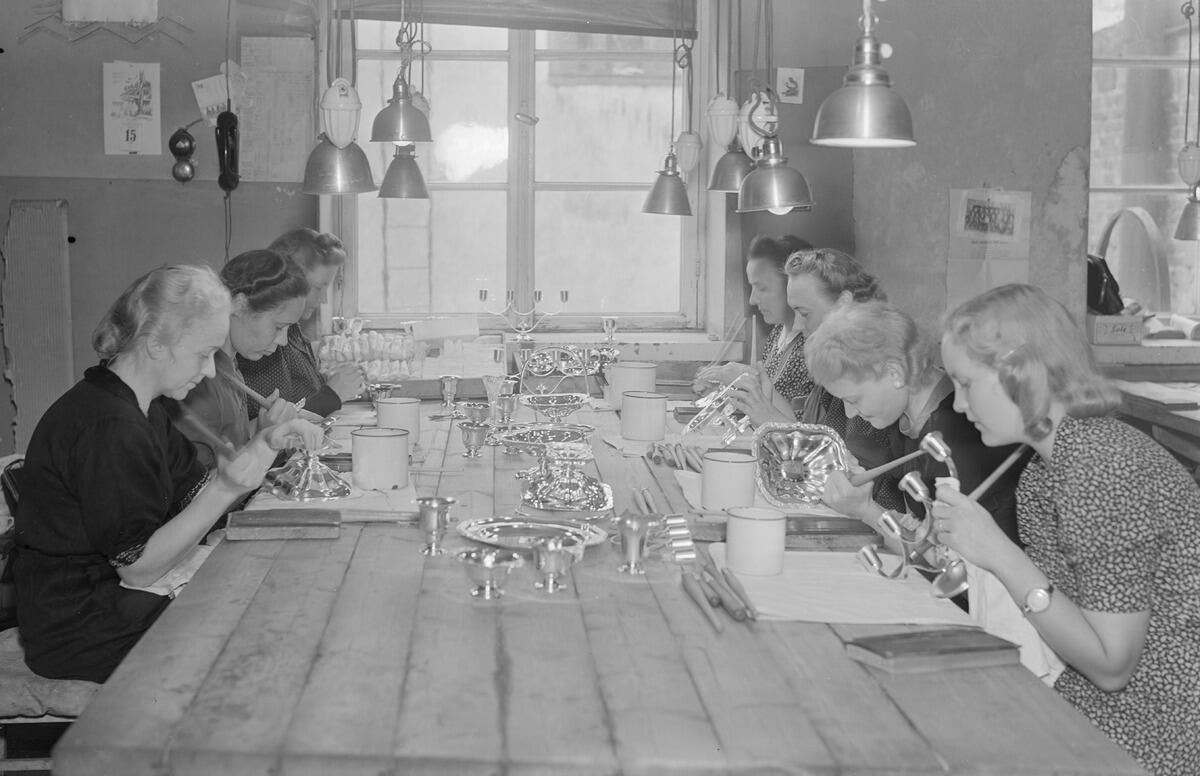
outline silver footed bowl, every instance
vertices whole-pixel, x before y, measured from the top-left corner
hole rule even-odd
[[[823,425],[796,423],[767,423],[757,430],[754,437],[754,453],[757,460],[756,480],[761,491],[769,502],[780,507],[813,504],[820,502],[829,473],[848,470],[849,454],[839,434],[831,428]]]
[[[495,440],[508,447],[530,453],[541,454],[548,443],[557,442],[585,442],[594,430],[592,426],[572,424],[529,424],[495,434]]]
[[[264,479],[271,493],[282,500],[297,501],[328,501],[347,497],[351,494],[352,488],[337,472],[321,461],[317,453],[305,450],[297,450],[284,465],[268,471]]]
[[[588,396],[583,393],[552,393],[538,394],[523,394],[521,400],[525,405],[544,415],[553,422],[559,422],[583,406],[588,401]]]

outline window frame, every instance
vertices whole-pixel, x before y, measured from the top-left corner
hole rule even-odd
[[[576,312],[567,309],[549,317],[537,327],[539,332],[597,332],[599,317],[617,317],[622,332],[704,334],[712,227],[723,229],[723,220],[708,207],[707,174],[711,150],[706,142],[696,169],[685,179],[694,216],[680,217],[631,213],[631,217],[678,218],[680,238],[680,294],[678,311],[658,313]],[[647,169],[645,184],[537,182],[533,179],[535,128],[509,119],[509,181],[496,183],[457,183],[426,181],[429,189],[498,190],[508,191],[507,271],[516,288],[515,310],[533,308],[534,199],[539,191],[649,191],[656,171]],[[415,320],[450,317],[475,318],[481,334],[513,331],[501,317],[481,310],[378,314],[359,311],[358,280],[354,259],[360,249],[356,226],[359,196],[378,196],[371,193],[356,196],[320,196],[321,228],[341,235],[351,258],[338,281],[329,315],[352,317],[368,316],[371,328],[390,329]],[[536,49],[536,32],[509,28],[509,49],[502,51],[431,51],[428,60],[462,60],[508,61],[509,112],[534,112],[537,63],[557,59],[630,59],[636,52],[582,51],[562,49]],[[703,104],[698,95],[706,94],[716,66],[712,60],[713,39],[710,25],[704,22],[713,17],[709,1],[698,3],[699,36],[693,48],[693,128],[704,134],[696,103]],[[369,143],[369,123],[378,107],[364,107],[360,120],[358,143]],[[400,61],[399,50],[365,49],[357,53],[373,59]],[[678,105],[686,102],[684,80],[679,72]],[[688,127],[687,116],[676,116],[676,132]],[[645,55],[661,57],[661,52]]]

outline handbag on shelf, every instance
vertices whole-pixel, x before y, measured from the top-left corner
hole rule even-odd
[[[1121,298],[1118,283],[1103,257],[1089,254],[1087,266],[1087,305],[1089,312],[1099,315],[1115,315],[1120,313],[1125,305]]]

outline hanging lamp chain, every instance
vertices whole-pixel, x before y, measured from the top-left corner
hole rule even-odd
[[[1194,23],[1195,8],[1192,0],[1188,0],[1181,5],[1180,11],[1187,21],[1188,27],[1188,59],[1186,77],[1185,115],[1185,145],[1190,141],[1190,107],[1192,87],[1192,79],[1194,66],[1193,49]],[[1200,145],[1200,116],[1198,114],[1195,144]],[[1200,95],[1198,95],[1198,112],[1200,112]]]

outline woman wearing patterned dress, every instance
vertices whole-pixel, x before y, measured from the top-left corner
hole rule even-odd
[[[811,249],[811,244],[790,234],[775,238],[760,235],[751,242],[747,255],[745,271],[750,289],[749,304],[757,309],[764,322],[771,327],[766,336],[758,369],[761,379],[768,382],[781,407],[788,408],[793,401],[802,402],[813,386],[803,358],[804,333],[796,324],[795,315],[787,300],[787,277],[783,269],[788,257],[797,251]],[[739,363],[731,363],[704,368],[697,374],[693,387],[698,394],[731,382],[742,374],[755,372],[755,368]],[[769,406],[748,408],[751,419],[761,423]]]
[[[114,304],[93,334],[93,346],[102,360],[44,413],[29,442],[24,467],[17,472],[21,495],[15,515],[17,543],[14,566],[21,639],[29,668],[46,677],[104,681],[172,599],[134,588],[150,586],[188,555],[233,501],[260,484],[278,448],[291,443],[296,432],[311,446],[320,443],[321,433],[311,434],[295,422],[282,423],[260,433],[211,471],[198,462],[193,448],[168,420],[162,397],[182,398],[201,380],[214,374],[213,358],[227,338],[231,297],[208,267],[178,266],[156,269],[136,281]]]
[[[954,489],[939,487],[933,512],[940,540],[996,576],[1040,636],[1067,666],[1053,685],[1062,695],[1157,776],[1200,774],[1200,533],[1200,489],[1174,457],[1139,431],[1108,415],[1121,404],[1118,391],[1095,372],[1085,337],[1064,307],[1033,286],[1014,284],[987,291],[950,313],[942,340],[943,359],[956,388],[955,406],[968,415],[990,446],[1023,441],[1036,452],[1017,486],[1018,526],[1024,550],[998,531],[984,509]]]

